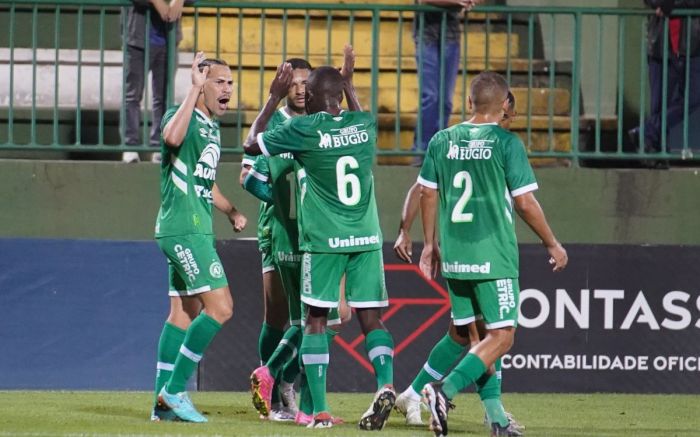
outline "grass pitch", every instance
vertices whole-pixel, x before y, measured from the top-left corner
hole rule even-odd
[[[347,423],[327,430],[308,430],[290,423],[272,423],[259,420],[251,405],[248,393],[193,393],[193,401],[208,417],[210,422],[205,424],[171,423],[152,423],[148,420],[152,394],[143,392],[85,392],[0,391],[0,436],[26,437],[43,436],[300,436],[320,435],[368,437],[368,433],[357,430],[356,422],[371,400],[372,394],[329,394],[329,400],[334,414],[344,418]],[[526,428],[526,436],[700,436],[700,396],[654,395],[506,394],[503,399],[506,406]],[[463,394],[454,399],[457,407],[450,415],[449,430],[451,436],[485,436],[489,433],[482,423],[483,412],[477,397],[472,394]],[[427,427],[406,427],[400,414],[394,412],[384,430],[376,436],[433,436]]]

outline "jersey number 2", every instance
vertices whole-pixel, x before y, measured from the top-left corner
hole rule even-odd
[[[473,187],[471,175],[466,171],[462,171],[454,175],[453,183],[453,187],[458,189],[463,188],[464,190],[458,201],[456,203],[451,215],[451,221],[454,223],[473,222],[473,213],[464,213],[464,210],[473,193]]]
[[[344,156],[337,160],[336,167],[337,186],[338,198],[344,204],[350,206],[356,205],[359,201],[361,196],[360,187],[360,181],[358,177],[351,173],[346,173],[347,167],[354,169],[359,168],[359,164],[355,158],[351,156]]]

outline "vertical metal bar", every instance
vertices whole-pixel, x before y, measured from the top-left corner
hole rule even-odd
[[[556,16],[551,13],[551,18],[552,22],[550,36],[550,49],[549,72],[549,85],[548,108],[548,147],[549,151],[554,150],[555,143],[554,130],[554,94],[556,75]]]
[[[397,88],[396,97],[396,105],[394,129],[395,142],[394,147],[395,150],[400,150],[400,129],[401,107],[401,87],[402,65],[402,50],[403,28],[403,12],[399,10],[398,23],[398,34],[397,57],[397,64],[396,68],[397,78],[396,84]]]
[[[640,87],[640,94],[639,103],[640,107],[639,120],[639,146],[637,153],[641,154],[644,150],[645,138],[645,119],[647,83],[647,62],[644,61],[647,59],[647,43],[645,26],[641,26],[641,35],[640,37],[642,42],[641,46],[640,60],[641,58]]]
[[[617,135],[617,152],[622,154],[623,134],[623,124],[624,90],[624,77],[625,55],[624,45],[626,29],[626,16],[622,15],[619,16],[618,33],[618,79],[617,86],[618,90],[617,99],[617,118],[618,122]]]
[[[260,18],[261,20],[261,32],[260,49],[259,72],[259,104],[260,108],[263,104],[264,98],[264,75],[265,61],[264,63],[265,55],[265,41],[266,25],[265,27],[266,19],[266,10],[262,9]]]
[[[32,10],[32,100],[30,126],[30,145],[35,146],[36,144],[36,93],[37,58],[38,30],[38,6],[36,3]]]
[[[350,44],[354,46],[354,20],[355,22],[354,10],[350,10],[349,21],[349,32]]]
[[[126,115],[126,92],[127,72],[129,61],[127,54],[128,48],[125,37],[122,37],[121,41],[122,49],[121,51],[122,55],[122,72],[121,95],[121,103],[119,111],[120,113],[119,122],[120,144],[120,148],[123,148],[125,143]],[[122,29],[126,28],[126,14],[122,13],[120,17]]]
[[[528,78],[527,101],[527,124],[526,129],[527,149],[530,150],[532,146],[532,99],[533,77],[534,38],[534,14],[530,13],[528,17]]]
[[[669,17],[665,15],[664,20],[663,54],[662,59],[662,86],[661,119],[661,153],[667,153],[667,123],[668,101],[668,78],[669,56],[669,52],[668,47],[669,43],[668,39],[669,27]]]
[[[286,60],[287,58],[287,30],[288,14],[288,10],[284,8],[283,12],[282,23],[282,61]]]
[[[199,50],[199,34],[199,10],[200,9],[195,6],[194,15],[194,53],[196,54]]]
[[[15,66],[14,61],[15,31],[15,22],[16,16],[15,12],[16,4],[12,3],[10,7],[9,48],[10,53],[9,68],[10,66],[9,82],[9,93],[8,116],[8,137],[7,144],[14,144],[14,70]]]
[[[691,85],[690,80],[690,64],[691,56],[690,58],[691,36],[691,16],[686,16],[686,42],[685,65],[684,95],[683,120],[683,137],[682,158],[684,159],[692,157],[692,152],[689,147],[689,90]],[[696,82],[693,86],[700,86]]]
[[[55,11],[54,34],[55,57],[54,60],[54,104],[53,111],[52,134],[52,143],[55,147],[59,145],[59,132],[58,125],[59,113],[58,109],[59,105],[59,70],[60,48],[60,27],[61,19],[60,21],[61,8],[58,4]]]
[[[603,79],[603,73],[602,69],[603,61],[602,51],[603,33],[604,31],[602,23],[602,14],[598,14],[597,44],[597,72],[596,81],[597,85],[596,98],[596,109],[595,132],[595,152],[600,154],[601,142],[601,114]]]
[[[327,40],[326,43],[327,50],[326,57],[326,64],[329,65],[331,64],[331,55],[332,33],[332,10],[329,9],[327,12],[326,25]]]
[[[442,12],[440,30],[439,70],[439,76],[438,80],[439,84],[438,89],[438,122],[438,129],[442,129],[447,123],[445,116],[449,120],[450,114],[445,114],[444,107],[445,100],[447,97],[445,94],[445,53],[447,25],[447,12]]]
[[[380,28],[379,26],[380,20],[380,11],[376,7],[372,9],[372,46],[371,63],[372,67],[371,80],[371,91],[372,95],[371,102],[371,111],[373,115],[377,116],[378,106],[378,83],[379,61],[379,54],[380,50],[379,46],[380,38],[379,32]]]
[[[580,88],[581,80],[580,76],[581,62],[581,25],[582,15],[580,11],[574,14],[574,55],[572,71],[571,114],[571,124],[572,158],[572,164],[577,167],[579,164],[579,137],[580,115]]]
[[[81,144],[82,139],[81,136],[82,125],[81,112],[81,104],[82,68],[82,50],[83,28],[83,10],[84,6],[81,4],[78,9],[78,18],[77,41],[77,90],[76,113],[76,144]]]
[[[491,27],[491,18],[488,12],[486,13],[485,30],[485,34],[486,38],[485,43],[485,61],[484,65],[486,70],[490,70],[490,49]]]
[[[100,8],[98,29],[99,33],[99,53],[100,59],[99,63],[100,67],[99,78],[99,98],[98,121],[98,145],[104,145],[104,26],[105,8]]]
[[[151,41],[149,36],[151,19],[151,8],[146,9],[146,18],[144,32],[145,37],[144,42],[143,81],[144,86],[144,90],[142,118],[141,135],[142,140],[141,144],[145,146],[150,142],[149,126],[151,101],[151,91],[148,79],[148,75],[150,67],[150,61]],[[169,35],[166,35],[166,63],[169,63],[166,67],[168,77],[170,74],[170,60]],[[171,93],[168,92],[167,106],[171,105]],[[169,82],[166,87],[168,91],[171,89]]]
[[[309,9],[306,9],[305,14],[305,23],[304,21],[305,35],[304,58],[308,60],[309,56],[309,47],[310,41],[309,43],[310,33],[310,20]]]
[[[461,119],[466,121],[467,115],[467,107],[468,103],[467,96],[467,87],[468,65],[468,55],[467,34],[466,27],[467,15],[465,14],[465,19],[464,25],[465,29],[462,33],[462,47],[459,49],[463,51],[462,58],[462,78],[461,76],[462,83],[461,106]]]
[[[243,114],[244,106],[242,102],[242,58],[243,36],[242,27],[243,29],[243,12],[242,8],[239,8],[238,17],[238,41],[237,54],[238,52],[237,61],[237,100],[238,98],[237,107],[237,120],[236,125],[239,138],[239,144],[242,144],[243,140],[243,135],[242,126],[243,122],[242,118]]]
[[[423,82],[423,69],[424,59],[423,55],[424,43],[424,34],[425,16],[423,12],[418,13],[418,42],[417,46],[418,53],[416,54],[418,75],[418,91],[419,97],[418,101],[416,125],[416,145],[420,145],[422,147],[426,147],[427,145],[422,144],[422,133],[423,129],[422,122],[422,104]]]
[[[221,46],[221,8],[217,6],[216,13],[216,59],[220,58]],[[264,22],[263,24],[263,34],[264,32]],[[264,10],[263,13],[264,15]]]
[[[506,55],[506,79],[509,84],[511,83],[511,73],[512,69],[511,60],[511,45],[513,28],[512,23],[512,14],[508,12],[507,17],[507,32]]]

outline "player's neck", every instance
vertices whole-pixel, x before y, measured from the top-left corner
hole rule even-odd
[[[476,124],[480,124],[497,123],[502,119],[502,114],[490,114],[474,113],[468,121],[468,123]]]
[[[205,115],[210,119],[211,119],[215,118],[213,116],[202,100],[200,99],[195,106],[195,109],[197,109]]]
[[[295,116],[306,115],[305,109],[301,108],[297,108],[289,105],[286,105],[283,110],[290,116],[293,117]]]
[[[333,105],[331,106],[327,106],[324,110],[324,112],[326,112],[332,115],[336,116],[340,115],[340,114],[342,111],[341,107],[337,105]]]

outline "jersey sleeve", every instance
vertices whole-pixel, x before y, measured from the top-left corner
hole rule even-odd
[[[247,166],[248,167],[252,167],[255,163],[256,157],[246,154],[244,154],[241,161],[241,166],[243,167]]]
[[[534,173],[530,165],[524,145],[520,139],[513,134],[512,138],[509,142],[505,149],[505,173],[508,190],[513,197],[519,196],[538,189],[538,185],[536,181]]]
[[[287,152],[296,152],[301,150],[303,133],[307,128],[304,117],[296,117],[286,121],[270,131],[266,131],[258,134],[257,139],[258,144],[262,152],[266,156],[272,156]]]
[[[434,156],[435,152],[439,147],[437,143],[438,141],[438,135],[436,135],[430,141],[426,152],[424,156],[424,160],[417,181],[420,184],[429,188],[434,189],[438,189],[438,182],[435,158]]]
[[[163,132],[164,128],[173,117],[177,111],[178,107],[176,106],[168,109],[164,114],[161,121],[161,133]]]

